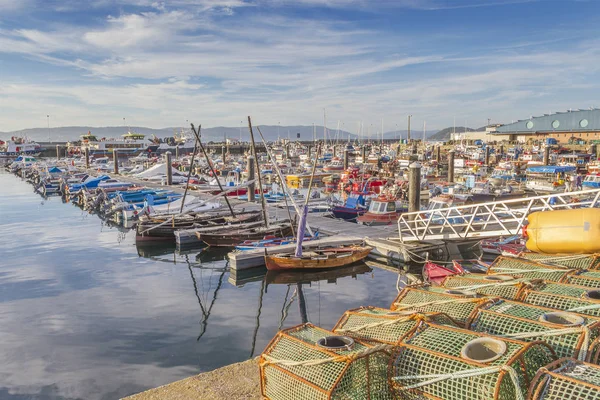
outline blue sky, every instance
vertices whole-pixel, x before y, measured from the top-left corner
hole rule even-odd
[[[600,1],[568,0],[322,0],[94,0],[0,0],[0,131],[46,126],[49,113],[51,126],[91,125],[97,126],[132,125],[153,127],[184,126],[187,120],[207,126],[237,126],[249,114],[257,124],[322,124],[326,108],[328,128],[339,126],[356,133],[361,122],[365,130],[380,131],[382,118],[385,132],[406,127],[408,113],[412,115],[413,130],[421,128],[425,120],[429,130],[453,125],[483,126],[488,119],[500,123],[570,108],[599,107],[600,65]]]

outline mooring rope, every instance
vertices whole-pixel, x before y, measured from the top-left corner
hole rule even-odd
[[[368,349],[346,355],[342,355],[320,359],[316,359],[300,361],[288,360],[279,360],[263,353],[262,357],[270,364],[279,365],[288,367],[303,366],[315,366],[335,362],[351,362],[355,360],[377,352],[389,350],[395,346],[385,344],[381,344]]]
[[[590,305],[582,306],[569,309],[568,309],[564,311],[571,312],[575,312],[591,310],[600,309],[600,304],[592,304]]]
[[[524,270],[512,268],[492,268],[493,271],[510,271],[513,273],[517,274],[521,273],[538,272],[544,273],[557,272],[562,272],[567,273],[575,271],[577,271],[577,269],[567,269],[559,268],[557,265],[557,268],[549,269],[543,269],[545,268],[538,269],[534,269]]]
[[[401,310],[413,308],[423,307],[431,305],[440,305],[454,303],[462,303],[479,302],[483,299],[479,298],[458,298],[460,299],[438,300],[427,302],[411,304],[406,304],[397,302],[393,304],[400,306],[395,309],[397,310]]]
[[[485,284],[471,285],[456,287],[451,288],[451,290],[468,290],[466,289],[472,290],[498,286],[509,286],[514,285],[520,283],[529,283],[529,281],[528,280],[524,280],[514,279],[514,280],[502,282],[489,283]]]
[[[414,389],[442,381],[452,379],[461,379],[468,378],[490,374],[502,371],[506,371],[509,375],[515,389],[515,398],[518,400],[524,400],[525,398],[520,387],[517,373],[511,366],[504,365],[489,367],[464,370],[451,373],[443,374],[416,375],[392,377],[393,381],[410,380],[427,379],[427,380],[414,384],[400,387],[401,390],[407,390]]]
[[[407,317],[401,317],[390,320],[375,322],[354,327],[350,328],[339,328],[334,331],[337,333],[356,332],[367,329],[378,327],[388,326],[393,325],[399,323],[407,322],[412,320],[417,321],[424,319],[419,316],[409,316]]]

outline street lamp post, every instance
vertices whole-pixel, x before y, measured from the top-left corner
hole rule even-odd
[[[410,132],[411,126],[411,119],[412,115],[408,115],[408,126],[407,139],[409,143],[411,139],[411,130]]]
[[[48,138],[48,142],[52,142],[50,140],[50,132],[49,119],[50,115],[47,115],[47,128]]]

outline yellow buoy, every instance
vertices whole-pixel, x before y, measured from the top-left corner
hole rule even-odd
[[[526,248],[535,252],[555,254],[560,253],[575,253],[575,254],[600,252],[600,209],[595,208],[560,210],[537,212],[528,215],[529,224],[523,229],[527,237]]]

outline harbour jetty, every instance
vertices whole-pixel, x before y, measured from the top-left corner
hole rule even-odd
[[[199,127],[191,126],[193,152],[121,154],[116,147],[108,157],[92,152],[92,138],[77,151],[45,158],[21,153],[8,162],[5,169],[30,182],[43,197],[59,196],[121,229],[134,231],[139,252],[168,242],[182,252],[225,248],[230,281],[240,287],[251,281],[262,281],[260,302],[269,284],[295,285],[302,323],[293,327],[281,327],[259,357],[134,395],[129,399],[242,398],[387,398],[496,399],[552,398],[540,386],[564,379],[577,387],[600,388],[600,382],[567,372],[579,368],[595,374],[600,355],[599,282],[600,187],[596,180],[596,148],[572,158],[572,151],[547,142],[526,147],[508,142],[438,144],[420,141],[356,143],[334,141],[266,143],[247,117],[252,142],[239,153],[202,144]],[[395,298],[386,309],[363,303],[320,326],[309,321],[301,283],[364,273],[371,265],[394,272],[397,279]]]

